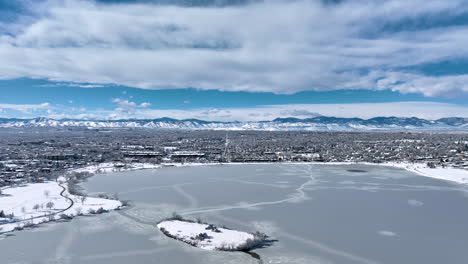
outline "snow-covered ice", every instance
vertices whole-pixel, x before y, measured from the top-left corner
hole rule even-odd
[[[249,240],[254,240],[254,235],[250,233],[221,228],[217,228],[222,232],[215,232],[211,230],[207,230],[208,224],[203,224],[177,220],[169,220],[158,223],[157,227],[160,229],[164,228],[166,232],[167,232],[178,239],[189,244],[197,243],[196,247],[208,250],[233,249],[244,244]],[[198,234],[205,233],[209,236],[202,241],[194,239]]]
[[[415,173],[422,176],[445,180],[464,184],[468,184],[468,170],[461,169],[450,167],[444,167],[430,168],[424,163],[396,162],[375,163],[361,162],[309,162],[309,164],[332,165],[354,165],[359,164],[364,165],[383,166],[387,166],[401,168]],[[71,172],[79,172],[102,173],[120,171],[147,169],[154,169],[166,166],[182,167],[195,166],[220,165],[222,164],[239,165],[244,163],[165,163],[161,164],[139,163],[125,164],[127,165],[116,163],[100,163],[102,164],[93,165],[73,170]],[[287,162],[286,164],[308,164],[303,162],[300,163],[296,162]]]
[[[118,208],[123,205],[120,201],[89,197],[84,198],[69,194],[66,179],[62,177],[56,182],[51,181],[43,183],[26,184],[21,186],[7,187],[3,189],[0,195],[0,211],[3,210],[6,215],[13,214],[13,219],[0,217],[0,233],[12,231],[16,228],[37,224],[54,220],[59,218],[61,214],[66,214],[70,216],[75,216],[79,214],[90,214],[90,210],[97,210],[102,207],[105,210],[112,210]],[[395,162],[379,163],[368,163],[338,162],[316,163],[311,164],[332,165],[350,165],[355,164],[388,166],[400,168],[410,171],[422,176],[454,182],[462,184],[468,184],[468,170],[449,167],[441,168],[430,168],[424,163]],[[187,166],[214,165],[220,165],[220,163],[211,163],[207,164],[195,163],[169,163],[160,165],[145,163],[122,164],[114,163],[103,163],[73,170],[70,172],[82,172],[101,173],[117,171],[148,169],[153,169],[165,166],[174,166],[178,167]],[[226,234],[221,233],[215,233],[212,242],[203,242],[201,248],[211,249],[219,247],[223,242],[229,246],[238,242],[229,240],[227,234],[244,234],[243,241],[252,236],[252,234],[229,230],[226,230]],[[189,223],[176,225],[184,227],[186,225],[194,227],[199,224]],[[175,225],[164,222],[170,228]],[[188,232],[186,235],[190,238],[193,234]],[[52,206],[46,207],[50,201]]]

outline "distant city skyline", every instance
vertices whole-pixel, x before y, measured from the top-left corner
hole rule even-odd
[[[266,1],[248,0],[228,1],[212,0],[194,1],[139,0],[12,1],[0,0],[0,118],[30,118],[35,117],[97,119],[155,118],[166,117],[181,119],[192,118],[221,121],[257,121],[285,117],[305,118],[316,115],[369,118],[380,116],[417,117],[428,119],[447,117],[468,117],[468,6],[464,0],[436,1],[410,0],[406,1],[318,0],[282,0]]]

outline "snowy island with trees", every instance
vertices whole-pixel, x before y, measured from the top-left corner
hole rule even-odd
[[[215,225],[202,222],[201,220],[194,221],[182,218],[182,217],[174,213],[173,217],[163,220],[157,224],[157,228],[168,237],[181,241],[192,246],[207,250],[236,251],[249,251],[264,246],[269,243],[268,236],[259,232],[251,233],[233,230],[225,227],[219,227]]]

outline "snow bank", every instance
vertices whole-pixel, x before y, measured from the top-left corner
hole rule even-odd
[[[71,217],[83,214],[92,214],[101,211],[106,211],[116,209],[123,205],[120,201],[72,195],[68,192],[68,186],[62,177],[59,181],[55,182],[36,183],[15,187],[4,188],[0,197],[0,212],[2,209],[5,215],[10,215],[10,218],[0,218],[0,233],[8,232],[43,223],[60,219],[63,213]]]
[[[160,168],[161,166],[162,165],[158,165],[149,163],[133,163],[129,164],[117,163],[106,162],[108,163],[101,163],[94,165],[87,166],[85,167],[72,170],[69,172],[79,172],[100,173],[104,173],[122,171],[138,170],[145,169],[151,169]]]
[[[162,232],[171,237],[197,247],[208,250],[235,250],[238,248],[255,239],[254,235],[249,233],[221,228],[216,228],[220,231],[218,232],[206,229],[210,225],[178,220],[167,220],[159,223],[157,226]],[[207,233],[207,238],[202,240],[195,238],[203,233]]]
[[[396,167],[405,169],[412,172],[416,173],[422,176],[438,179],[454,182],[462,184],[468,184],[468,170],[460,169],[449,167],[442,168],[442,167],[433,168],[429,168],[426,164],[422,163],[387,163],[383,165]]]

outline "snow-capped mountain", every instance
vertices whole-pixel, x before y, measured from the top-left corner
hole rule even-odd
[[[298,130],[321,131],[336,131],[401,130],[468,130],[468,118],[460,118],[454,117],[435,120],[429,120],[413,117],[409,118],[393,117],[377,117],[369,119],[351,118],[343,118],[320,116],[305,119],[291,118],[279,118],[269,121],[229,122],[211,121],[207,121],[195,119],[188,119],[180,120],[169,118],[147,119],[105,120],[54,119],[47,118],[23,119],[12,119],[0,118],[0,127],[6,128],[35,127],[76,127],[99,128],[141,128],[164,129],[197,129],[220,130],[260,130],[277,131]]]

